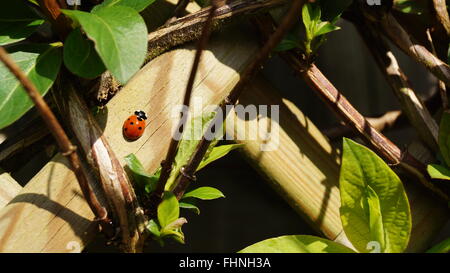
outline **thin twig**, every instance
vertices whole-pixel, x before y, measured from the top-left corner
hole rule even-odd
[[[196,52],[184,95],[183,104],[188,110],[190,103],[190,98],[192,93],[196,75],[200,62],[203,51],[205,48],[209,39],[213,22],[214,13],[218,9],[219,1],[213,0],[207,19],[203,27],[201,36],[197,44]],[[156,188],[153,195],[160,200],[162,194],[165,188],[166,183],[172,170],[172,166],[175,158],[180,138],[172,137],[165,159],[161,164],[162,167],[160,177]],[[188,112],[184,113],[181,109],[179,123],[177,128],[183,130],[186,124]]]
[[[177,3],[177,4],[174,11],[173,17],[167,20],[166,25],[170,24],[171,23],[177,19],[177,18],[182,17],[183,13],[185,12],[186,8],[190,1],[191,0],[179,0]]]
[[[438,90],[441,96],[442,104],[443,109],[445,110],[447,109],[449,104],[447,94],[446,87],[445,83],[439,80],[438,83]],[[430,30],[428,28],[426,32],[428,40],[432,49],[433,54],[437,54],[433,41]]]
[[[262,64],[266,61],[273,49],[277,46],[284,36],[294,23],[304,2],[303,0],[293,0],[290,8],[277,29],[269,38],[266,43],[261,49],[253,61],[249,64],[241,75],[241,77],[239,81],[230,93],[226,99],[222,102],[218,108],[224,115],[219,115],[215,118],[221,120],[214,120],[210,125],[206,132],[214,132],[214,126],[221,126],[228,113],[227,110],[230,110],[228,105],[234,105],[237,101],[244,89],[255,74],[260,69]],[[191,157],[186,165],[182,167],[180,176],[173,191],[176,197],[180,199],[183,195],[191,181],[195,180],[195,172],[204,156],[205,155],[212,140],[203,135],[194,153]]]
[[[25,90],[35,105],[38,111],[52,134],[55,138],[60,148],[62,155],[66,156],[69,161],[76,176],[81,189],[85,198],[94,214],[102,227],[102,229],[110,238],[114,233],[112,228],[111,221],[108,217],[107,211],[99,202],[91,188],[76,151],[76,147],[72,144],[53,113],[34,85],[21,70],[4,49],[3,47],[0,47],[0,59],[10,71],[19,81],[23,86]]]
[[[444,0],[432,0],[433,7],[436,14],[436,19],[439,25],[445,32],[448,38],[450,35],[450,20],[449,15],[447,9],[446,1]]]
[[[373,56],[381,72],[385,77],[388,83],[399,101],[404,114],[408,117],[409,121],[416,130],[423,141],[434,151],[438,151],[438,126],[421,99],[416,94],[409,83],[408,79],[401,69],[395,56],[382,36],[378,32],[376,28],[370,23],[366,21],[361,21],[354,23]]]

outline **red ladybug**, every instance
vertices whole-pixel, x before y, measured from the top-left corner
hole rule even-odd
[[[138,110],[140,111],[135,111],[134,115],[132,115],[126,120],[125,121],[123,125],[123,134],[127,140],[135,140],[142,136],[143,133],[145,129],[147,116],[146,116],[145,112]]]

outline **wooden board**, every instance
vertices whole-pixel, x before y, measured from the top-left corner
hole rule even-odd
[[[10,174],[0,169],[0,208],[2,208],[19,193],[22,188],[10,175]]]
[[[158,166],[165,153],[170,139],[173,120],[171,118],[172,107],[181,102],[194,54],[193,47],[187,47],[166,53],[145,66],[106,107],[107,114],[98,115],[99,123],[105,127],[105,134],[119,159],[123,161],[123,157],[130,153],[135,153],[147,169],[152,170]],[[58,154],[48,163],[0,213],[0,252],[61,252],[80,251],[92,237],[92,213],[81,196],[77,183],[64,158]],[[257,44],[248,34],[225,33],[215,36],[208,50],[204,53],[195,86],[194,96],[202,97],[205,105],[221,101],[237,82],[239,78],[239,73],[256,52]],[[149,114],[148,126],[143,137],[135,142],[128,142],[123,139],[121,129],[123,121],[137,109],[142,109]],[[179,102],[173,99],[179,97]]]

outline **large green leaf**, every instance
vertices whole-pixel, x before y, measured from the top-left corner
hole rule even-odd
[[[74,10],[62,10],[65,14],[80,24],[87,35],[95,44],[95,48],[100,57],[105,65],[110,71],[121,83],[125,83],[139,70],[145,59],[147,48],[147,31],[145,23],[141,16],[134,9],[124,6],[112,6],[99,9],[94,13],[90,13]]]
[[[29,45],[14,48],[15,52],[11,54],[12,58],[26,75],[34,84],[41,95],[45,95],[55,80],[59,70],[61,62],[61,51],[60,47],[48,45]],[[30,109],[33,105],[31,100],[16,77],[2,64],[0,64],[0,129],[11,124],[18,119]]]
[[[215,188],[211,187],[200,187],[184,194],[182,199],[187,198],[195,198],[203,200],[211,200],[223,197],[225,197],[223,193],[219,190]]]
[[[159,224],[161,227],[161,229],[163,229],[170,224],[175,221],[179,218],[179,212],[180,210],[178,201],[174,194],[170,192],[165,192],[163,198],[162,202],[159,205],[157,209],[157,216]]]
[[[86,78],[94,78],[98,76],[106,70],[105,66],[95,50],[93,42],[89,40],[84,38],[79,27],[70,33],[66,39],[64,43],[64,63],[69,70],[73,73],[81,77]]]
[[[290,235],[288,236],[283,236],[262,241],[247,247],[238,252],[241,253],[355,253],[354,251],[344,246],[339,244],[332,241],[313,236],[305,235]]]
[[[94,7],[93,10],[94,12],[100,9],[105,7],[118,6],[126,6],[132,8],[138,12],[139,12],[143,10],[148,6],[155,2],[157,0],[105,0],[104,2]]]
[[[344,147],[340,178],[341,206],[340,210],[341,218],[345,233],[353,245],[361,252],[367,252],[369,242],[378,242],[382,252],[403,252],[407,246],[411,229],[411,215],[407,196],[400,180],[384,161],[369,149],[348,139],[344,139]]]
[[[442,114],[439,131],[438,142],[441,153],[442,156],[447,166],[450,166],[450,114],[449,109]]]

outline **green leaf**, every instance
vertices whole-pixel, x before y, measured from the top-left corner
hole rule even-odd
[[[427,11],[427,4],[429,4],[425,1],[417,0],[394,0],[393,4],[393,8],[401,12],[406,13],[412,14],[421,15]]]
[[[182,226],[187,223],[187,222],[186,218],[182,217],[177,219],[176,220],[169,224],[164,228],[162,232],[174,230],[178,230],[181,229]]]
[[[150,219],[150,220],[147,225],[147,229],[148,229],[150,233],[157,237],[160,237],[161,235],[160,228],[158,224],[154,219]]]
[[[344,138],[344,147],[340,178],[341,207],[340,211],[342,223],[345,233],[355,248],[361,252],[367,252],[368,242],[378,241],[382,252],[403,252],[407,246],[411,230],[411,215],[407,196],[400,180],[384,161],[369,149],[350,140]],[[384,235],[384,243],[380,241]]]
[[[170,190],[174,184],[175,181],[180,171],[181,167],[185,165],[195,150],[199,142],[202,137],[204,132],[214,117],[216,113],[212,112],[210,113],[205,113],[200,116],[194,117],[188,122],[182,136],[175,159],[174,165],[170,176],[166,184],[166,190]],[[211,148],[215,145],[212,142],[209,149],[213,149]]]
[[[299,48],[301,47],[298,42],[294,40],[284,39],[277,45],[277,47],[273,50],[277,52],[292,50],[291,49]]]
[[[436,179],[450,180],[450,169],[444,166],[435,164],[431,164],[427,166],[427,171],[431,178]]]
[[[131,172],[133,179],[138,186],[142,189],[144,189],[146,193],[150,193],[154,191],[158,182],[160,174],[160,169],[158,169],[154,175],[149,174],[138,159],[134,154],[130,154],[125,157],[125,161],[128,167]]]
[[[59,71],[61,63],[61,48],[49,45],[35,45],[37,44],[10,48],[16,52],[11,54],[12,58],[25,74],[34,84],[41,95],[45,95],[53,84]],[[33,105],[33,103],[20,83],[1,62],[0,67],[0,129],[11,124],[27,112]]]
[[[442,156],[447,166],[450,166],[450,111],[446,111],[442,114],[439,131],[438,142],[441,153]]]
[[[143,10],[147,7],[155,2],[157,0],[105,0],[104,2],[96,6],[92,9],[92,12],[95,12],[102,8],[114,6],[124,6],[132,8],[138,12],[139,12]]]
[[[166,230],[161,233],[162,238],[163,237],[169,237],[182,244],[186,243],[185,242],[184,239],[185,239],[184,235],[181,231],[171,230]]]
[[[179,203],[180,208],[182,208],[186,209],[191,210],[198,215],[200,214],[200,209],[198,207],[191,203],[189,203],[185,200],[181,201]]]
[[[317,37],[340,29],[340,27],[334,25],[329,22],[321,22],[321,23],[317,25],[316,32],[315,30],[314,36]]]
[[[139,70],[145,59],[147,48],[147,31],[145,23],[141,16],[133,9],[125,6],[112,6],[99,9],[94,13],[90,13],[74,10],[63,10],[63,13],[80,24],[87,35],[95,44],[95,48],[103,62],[117,80],[124,84]]]
[[[165,192],[163,196],[163,200],[162,201],[159,205],[157,209],[157,215],[159,223],[162,229],[166,228],[165,227],[173,222],[179,218],[179,206],[178,201],[174,194],[170,192]]]
[[[182,199],[187,198],[195,198],[203,200],[211,200],[223,197],[225,197],[222,192],[215,188],[211,187],[200,187],[184,194],[182,198]]]
[[[44,23],[44,20],[39,19],[31,21],[7,22],[0,22],[0,45],[2,46],[8,44],[17,42],[25,39],[37,30],[38,27]]]
[[[239,148],[243,146],[243,144],[231,144],[229,145],[224,145],[218,146],[213,148],[209,154],[202,160],[197,169],[197,171],[201,170],[203,168],[214,161],[215,161],[223,157],[233,150]]]
[[[355,253],[354,251],[344,246],[339,244],[332,241],[313,236],[305,235],[291,235],[287,236],[283,236],[265,240],[252,245],[245,248],[238,253]]]
[[[63,56],[66,67],[73,73],[81,77],[86,78],[94,78],[98,76],[103,73],[106,69],[102,61],[95,50],[93,42],[89,40],[84,38],[79,27],[70,33],[66,39],[64,43],[64,52]]]
[[[449,253],[450,251],[450,238],[449,238],[434,246],[425,253]]]

